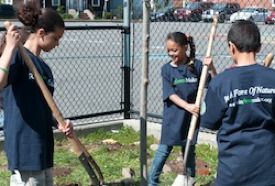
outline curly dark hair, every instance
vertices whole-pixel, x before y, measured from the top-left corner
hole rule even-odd
[[[65,28],[64,20],[60,16],[57,11],[51,8],[47,8],[41,9],[38,4],[34,1],[30,1],[20,6],[20,7],[17,11],[17,17],[25,26],[29,27],[30,32],[33,33],[37,31],[38,29],[42,28],[47,32],[54,32],[56,29],[61,28]]]

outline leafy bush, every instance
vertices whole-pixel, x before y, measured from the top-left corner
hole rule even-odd
[[[116,9],[111,12],[112,16],[111,15],[112,18],[116,17],[118,19],[122,19],[123,17],[123,8],[120,6],[119,5]]]
[[[66,13],[63,13],[59,15],[64,19],[73,19],[73,16],[70,14]]]
[[[61,6],[61,5],[57,7],[56,11],[60,14],[64,13],[64,6]]]
[[[111,13],[109,12],[105,12],[105,19],[110,19],[111,17]]]

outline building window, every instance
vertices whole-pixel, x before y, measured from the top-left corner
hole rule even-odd
[[[2,0],[2,3],[5,4],[13,5],[13,1],[11,0]]]
[[[60,0],[52,0],[52,6],[59,6],[60,4]]]
[[[92,0],[92,7],[100,7],[100,0]]]

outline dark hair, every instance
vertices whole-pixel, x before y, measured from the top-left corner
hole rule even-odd
[[[232,24],[228,34],[228,42],[232,42],[237,48],[240,52],[256,52],[259,48],[261,45],[261,40],[259,28],[257,26],[254,22],[246,20],[239,20]]]
[[[189,55],[190,61],[188,65],[188,66],[190,70],[194,70],[194,60],[196,51],[195,44],[193,40],[193,37],[189,36],[185,36],[187,35],[181,32],[172,32],[167,35],[166,41],[169,40],[173,41],[173,42],[177,43],[182,47],[188,44],[189,44],[190,48],[190,53]]]
[[[17,10],[17,16],[20,21],[26,26],[29,27],[30,32],[33,33],[37,31],[38,29],[43,28],[47,34],[48,31],[49,32],[54,32],[56,29],[61,28],[65,28],[64,20],[61,17],[55,9],[49,8],[42,9],[34,2],[36,1],[30,1],[25,4],[21,4],[23,5]]]

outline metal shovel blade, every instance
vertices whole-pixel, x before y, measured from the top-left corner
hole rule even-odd
[[[84,153],[83,153],[78,157],[80,161],[84,167],[88,174],[93,184],[93,186],[99,186],[101,185],[98,178],[93,169]]]
[[[181,174],[178,174],[178,175],[172,185],[173,186],[194,186],[195,184],[195,179],[189,176]]]

